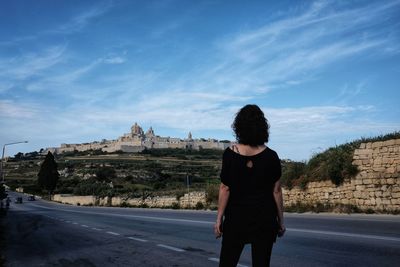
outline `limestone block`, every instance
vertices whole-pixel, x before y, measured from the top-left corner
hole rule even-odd
[[[368,185],[372,184],[372,179],[363,179],[363,184]]]
[[[373,148],[377,148],[383,146],[383,142],[381,141],[377,142],[373,142],[371,147]]]
[[[400,192],[397,192],[393,193],[392,191],[391,197],[394,198],[400,198]]]
[[[361,143],[359,149],[365,149],[366,147],[366,143]]]
[[[383,159],[383,164],[388,165],[390,166],[388,167],[392,166],[393,162],[394,164],[394,158],[387,158],[389,157]]]
[[[372,143],[370,143],[372,142],[366,143],[366,147],[365,145],[366,149],[371,149],[372,147]]]
[[[369,191],[369,196],[372,197],[376,196],[375,195],[375,191],[371,191],[370,193]]]
[[[360,191],[356,191],[352,194],[355,196],[353,197],[357,199],[361,198],[361,192]]]
[[[360,178],[356,179],[355,178],[354,183],[357,185],[362,185],[363,184],[362,179],[358,179]]]
[[[381,205],[383,203],[381,198],[377,198],[375,199],[376,201],[376,205]]]
[[[384,141],[384,145],[387,146],[392,146],[396,144],[395,139],[391,139],[391,140]]]
[[[400,173],[400,162],[399,164],[395,164],[397,165],[396,168],[396,172],[399,173]]]
[[[362,199],[356,199],[357,206],[358,205],[363,205],[364,204],[364,200]]]
[[[357,191],[363,191],[365,189],[365,185],[357,185],[356,188]]]
[[[374,167],[374,171],[380,173],[382,173],[386,171],[386,168],[384,167]]]
[[[386,180],[387,184],[388,184],[390,185],[395,184],[395,180],[392,178],[390,178]]]
[[[361,198],[364,199],[369,199],[370,195],[369,197],[369,192],[365,192],[365,191],[361,193]]]
[[[395,145],[400,145],[400,139],[394,139],[395,143]]]
[[[382,195],[382,191],[376,191],[374,192],[376,197],[381,197]]]
[[[375,198],[371,198],[370,201],[371,205],[376,205],[376,202]]]
[[[364,205],[371,205],[371,202],[369,198],[368,200],[366,200],[364,201]]]
[[[367,166],[371,165],[370,164],[370,160],[368,159],[363,159],[362,161],[362,165]],[[375,160],[374,163],[375,165]]]
[[[392,205],[394,205],[399,206],[400,204],[400,199],[392,199],[390,200]]]
[[[390,205],[391,203],[390,199],[383,199],[382,202],[382,204],[386,205]]]

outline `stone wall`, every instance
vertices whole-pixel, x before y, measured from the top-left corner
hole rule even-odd
[[[149,197],[144,199],[142,198],[134,198],[112,197],[99,198],[94,196],[83,196],[63,195],[57,194],[53,196],[53,201],[54,201],[66,204],[92,206],[90,205],[101,206],[137,206],[135,207],[145,206],[154,208],[177,207],[186,208],[195,207],[199,202],[205,205],[206,203],[206,197],[205,192],[190,192],[192,193],[187,193],[178,200],[176,197],[168,196],[163,196]]]
[[[283,189],[285,205],[289,206],[298,203],[314,205],[318,203],[334,205],[338,204],[347,205],[352,205],[364,210],[400,212],[400,139],[387,140],[389,141],[378,142],[362,143],[359,148],[355,150],[353,158],[353,164],[357,166],[359,171],[356,177],[345,181],[341,186],[336,186],[330,181],[312,182],[308,184],[306,189],[295,188],[290,190]]]

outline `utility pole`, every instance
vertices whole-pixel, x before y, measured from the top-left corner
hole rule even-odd
[[[186,182],[187,186],[188,198],[188,205],[190,208],[190,181],[189,176],[190,175],[186,174]]]
[[[4,163],[3,163],[4,161],[5,147],[9,145],[11,145],[23,143],[28,143],[28,141],[19,141],[21,142],[16,142],[4,144],[3,147],[2,151],[1,166],[1,171],[0,169],[1,173],[2,182],[4,185]]]

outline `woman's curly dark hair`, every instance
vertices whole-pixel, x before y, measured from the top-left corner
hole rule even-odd
[[[268,142],[269,136],[269,125],[267,120],[264,115],[263,111],[256,105],[247,105],[242,108],[238,112],[232,125],[232,128],[236,136],[237,142],[241,144],[253,146],[263,145],[263,144]]]

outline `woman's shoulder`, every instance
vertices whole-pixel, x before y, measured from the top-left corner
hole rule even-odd
[[[268,155],[276,158],[279,159],[278,153],[274,150],[270,148],[267,146],[265,150],[266,150],[265,152],[267,153],[264,153]]]

